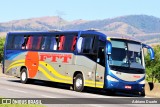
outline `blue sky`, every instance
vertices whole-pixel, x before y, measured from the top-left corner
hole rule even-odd
[[[155,16],[160,18],[160,0],[0,0],[0,22],[5,22],[13,20],[24,19],[37,17],[50,16],[56,16],[58,15],[67,20],[74,20],[78,19],[91,20],[101,19],[112,18],[125,15],[135,15],[143,14]]]

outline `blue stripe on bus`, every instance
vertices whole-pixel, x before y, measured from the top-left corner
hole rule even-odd
[[[5,60],[12,60],[17,56],[25,52],[23,51],[18,51],[8,50],[7,52],[6,50],[6,55]]]

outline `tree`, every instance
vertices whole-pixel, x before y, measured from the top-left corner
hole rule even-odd
[[[5,40],[5,38],[1,38],[0,36],[0,62],[2,62],[3,56],[3,51]]]
[[[158,45],[154,47],[155,55],[155,59],[151,61],[150,60],[150,56],[148,53],[145,58],[146,68],[146,77],[148,78],[146,78],[149,82],[151,79],[151,82],[155,83],[157,79],[160,83],[160,45]]]

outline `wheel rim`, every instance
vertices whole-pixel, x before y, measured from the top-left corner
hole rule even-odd
[[[82,86],[82,79],[80,78],[79,77],[76,81],[76,86],[79,90]]]
[[[23,82],[24,81],[26,80],[26,76],[27,76],[25,72],[22,72],[21,78]]]

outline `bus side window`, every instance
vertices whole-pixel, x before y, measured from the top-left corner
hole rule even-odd
[[[56,37],[52,37],[51,39],[50,50],[57,50],[57,44]]]
[[[26,49],[32,49],[33,40],[33,36],[29,36],[28,39],[26,46]]]
[[[14,39],[14,44],[13,42],[14,46],[13,49],[21,49],[22,44],[24,41],[24,37],[22,36],[16,35]]]
[[[28,40],[26,45],[26,49],[39,50],[40,48],[42,37],[43,36],[28,36]]]
[[[77,40],[77,36],[74,36],[73,39],[71,49],[71,51],[74,51],[75,49],[76,44]]]
[[[105,66],[105,56],[104,47],[99,47],[98,54],[98,59],[99,59],[98,63],[103,66]]]
[[[48,36],[44,36],[42,40],[41,49],[42,50],[49,50],[50,48],[50,44],[51,40],[49,39],[52,39]]]
[[[98,52],[98,39],[99,41],[98,37],[95,36],[93,46],[93,54],[97,54]]]
[[[14,39],[15,35],[9,35],[7,40],[6,43],[7,41],[6,48],[7,49],[13,49],[14,48],[14,44],[12,43],[14,43]]]
[[[33,42],[36,43],[32,46],[36,47],[33,49],[39,50],[40,48],[41,43],[42,39],[42,36],[39,36],[37,37],[33,40],[37,42]]]
[[[75,48],[77,40],[77,36],[74,36],[74,34],[66,34],[64,35],[59,36],[55,37],[58,38],[53,41],[59,41],[58,42],[58,46],[58,50],[61,50],[70,52],[75,50]],[[54,46],[55,44],[55,49],[56,47],[56,45],[57,43],[55,42]]]
[[[90,59],[94,61],[98,60],[97,59],[98,44],[97,46],[98,42],[98,40],[96,40],[96,35],[88,34],[83,34],[85,35],[80,35],[82,36],[78,39],[77,44],[77,50],[79,54],[83,54],[84,55]]]
[[[24,42],[22,44],[22,49],[26,49],[26,44],[28,40],[28,38],[25,34],[24,37]]]
[[[90,52],[92,49],[93,42],[93,38],[91,37],[84,37],[82,43],[82,50],[81,48],[83,54],[84,53],[90,53]]]
[[[72,53],[75,49],[76,44],[77,40],[77,36],[73,36],[73,34],[70,34],[66,35],[66,36],[64,44],[64,50],[67,51],[71,52],[72,50]]]
[[[61,37],[60,35],[59,46],[58,50],[63,50],[64,48],[65,36],[63,34]]]

